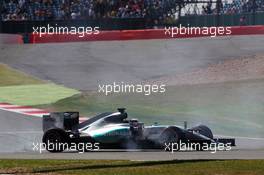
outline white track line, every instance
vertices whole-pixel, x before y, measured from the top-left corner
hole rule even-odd
[[[220,135],[216,135],[214,136],[221,137],[226,137],[235,138],[244,139],[257,140],[263,140],[264,142],[264,138],[260,138],[248,137],[236,136],[232,136]]]

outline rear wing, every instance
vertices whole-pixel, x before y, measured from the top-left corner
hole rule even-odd
[[[57,128],[62,129],[66,131],[73,130],[75,130],[79,124],[79,112],[53,112],[49,114],[51,115],[43,115],[43,123],[42,121],[43,127],[43,132],[45,132],[48,130]]]

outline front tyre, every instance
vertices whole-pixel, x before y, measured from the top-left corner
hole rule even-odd
[[[180,139],[179,140],[180,136],[179,138],[179,133],[178,133],[174,130],[171,128],[170,128],[166,129],[166,130],[161,133],[163,134],[161,134],[158,142],[161,147],[163,147],[170,144],[174,143],[178,143]]]
[[[200,125],[192,128],[190,129],[201,134],[211,139],[213,139],[213,134],[210,128],[204,125]]]

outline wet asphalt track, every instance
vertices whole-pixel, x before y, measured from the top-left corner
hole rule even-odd
[[[73,47],[72,43],[60,44],[18,45],[0,45],[1,51],[0,62],[4,63],[37,77],[67,86],[83,90],[94,89],[98,86],[98,83],[104,83],[116,81],[134,82],[156,77],[186,72],[218,62],[222,60],[264,53],[263,46],[264,40],[264,36],[243,36],[239,37],[199,38],[192,39],[170,40],[126,41],[114,41],[107,44],[103,42],[75,43]],[[0,111],[0,158],[40,158],[69,159],[119,159],[142,160],[159,160],[182,159],[264,159],[264,140],[241,138],[237,139],[238,146],[233,151],[219,152],[215,154],[207,152],[179,152],[174,154],[162,152],[98,152],[91,152],[82,154],[76,153],[71,153],[53,154],[47,153],[41,154],[32,151],[33,147],[32,142],[40,142],[42,134],[41,129],[41,119],[5,111]]]

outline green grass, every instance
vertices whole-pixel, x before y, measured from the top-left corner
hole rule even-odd
[[[53,103],[60,99],[62,99],[79,93],[77,90],[71,89],[53,84],[39,84],[37,85],[28,85],[10,86],[0,87],[0,101],[18,105],[37,105],[42,104]]]
[[[228,160],[220,161],[222,160],[202,161],[162,161],[140,162],[109,160],[0,160],[0,173],[33,174],[69,174],[106,175],[114,174],[123,175],[149,175],[172,175],[170,174],[179,175],[250,175],[263,175],[264,171],[264,160]]]
[[[36,84],[40,84],[44,82],[40,80],[31,76],[25,74],[21,72],[17,71],[14,70],[5,65],[1,64],[0,65],[0,86],[6,86],[19,85]]]
[[[61,99],[80,93],[76,90],[72,89],[61,86],[54,84],[45,82],[40,80],[36,78],[16,70],[10,68],[4,65],[0,64],[0,102],[6,102],[18,105],[38,105],[42,104],[53,103],[60,99]]]
[[[168,87],[165,94],[147,96],[136,94],[123,94],[106,96],[102,94],[94,93],[89,92],[77,95],[64,99],[52,104],[40,106],[39,107],[50,108],[56,111],[75,110],[80,111],[82,115],[90,116],[105,111],[111,111],[116,110],[117,107],[126,107],[131,117],[139,118],[139,119],[148,124],[158,122],[161,124],[182,124],[183,121],[187,121],[191,125],[195,125],[201,123],[205,124],[212,128],[214,133],[226,135],[257,137],[263,137],[264,133],[264,107],[264,100],[263,96],[264,88],[264,80],[250,80],[252,81],[247,81],[206,85],[184,86]]]

